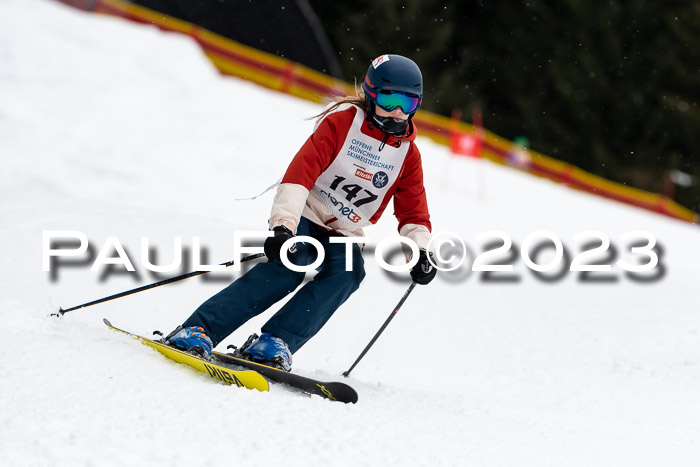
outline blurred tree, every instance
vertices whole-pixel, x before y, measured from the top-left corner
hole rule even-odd
[[[425,83],[424,108],[448,116],[456,107],[467,117],[475,107],[483,110],[485,127],[505,137],[528,136],[533,149],[574,164],[593,173],[648,190],[662,192],[665,172],[675,169],[700,177],[700,164],[697,134],[700,124],[700,0],[686,1],[591,2],[584,0],[530,0],[523,2],[392,0],[333,2],[310,0],[335,46],[346,80],[362,79],[370,61],[381,53],[396,53],[412,57],[422,69]],[[700,185],[676,189],[676,200],[697,211],[700,206]]]

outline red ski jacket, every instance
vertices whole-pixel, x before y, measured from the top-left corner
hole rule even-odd
[[[376,223],[393,196],[394,212],[399,222],[398,233],[411,239],[422,249],[426,249],[430,238],[431,224],[423,181],[421,155],[415,143],[416,129],[411,120],[407,135],[397,137],[384,133],[372,122],[365,119],[363,110],[354,105],[344,104],[318,122],[314,131],[291,162],[277,190],[269,222],[271,228],[282,224],[294,232],[302,215],[314,223],[347,236],[365,236],[361,227]]]

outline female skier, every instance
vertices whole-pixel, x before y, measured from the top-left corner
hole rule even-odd
[[[420,154],[415,144],[416,128],[412,119],[422,102],[423,84],[420,69],[411,59],[398,55],[383,55],[371,62],[360,92],[335,103],[319,115],[315,130],[291,162],[277,190],[268,224],[274,235],[265,240],[264,249],[268,261],[257,265],[226,288],[206,301],[180,326],[165,339],[167,343],[209,358],[212,348],[250,319],[261,313],[296,289],[306,274],[289,269],[279,260],[282,244],[295,236],[308,236],[320,241],[326,256],[313,280],[304,285],[262,328],[261,337],[254,336],[240,349],[247,358],[290,371],[293,354],[318,332],[333,314],[359,286],[365,275],[361,250],[357,243],[352,244],[352,270],[346,271],[346,244],[330,242],[330,238],[340,236],[365,236],[361,227],[376,223],[392,197],[400,235],[412,240],[419,246],[420,256],[410,275],[417,284],[428,284],[436,274],[427,250],[431,229],[425,192]],[[300,241],[288,250],[288,258],[296,265],[310,265],[317,256],[314,246]]]

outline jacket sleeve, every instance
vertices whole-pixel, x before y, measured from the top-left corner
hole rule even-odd
[[[395,215],[399,222],[399,234],[412,240],[418,245],[419,249],[427,249],[432,230],[425,189],[423,183],[423,173],[420,153],[413,142],[400,181],[394,196],[394,205]]]
[[[269,221],[270,229],[283,224],[295,233],[303,211],[308,195],[322,172],[331,164],[344,140],[354,117],[354,110],[348,109],[329,114],[320,123],[298,152],[290,164],[278,188],[273,204]]]

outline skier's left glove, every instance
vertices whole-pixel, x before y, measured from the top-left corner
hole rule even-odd
[[[273,228],[274,236],[267,238],[264,243],[264,252],[269,261],[280,261],[280,251],[282,246],[286,241],[294,236],[294,235],[290,229],[281,225]]]
[[[433,280],[437,272],[437,270],[433,264],[435,263],[432,252],[427,252],[424,250],[420,250],[419,259],[417,263],[412,269],[410,273],[412,280],[418,284],[422,285],[426,285]]]

